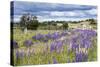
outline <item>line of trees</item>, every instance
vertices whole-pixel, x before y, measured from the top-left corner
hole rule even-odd
[[[37,18],[37,16],[33,16],[30,14],[26,14],[22,15],[22,17],[20,19],[20,23],[19,24],[15,24],[19,26],[20,26],[21,30],[25,32],[27,32],[27,30],[35,30],[39,29],[37,28],[42,29],[42,26],[45,31],[45,29],[50,30],[50,29],[54,30],[57,29],[55,30],[59,29],[57,30],[61,29],[66,30],[68,29],[68,23],[78,23],[82,21],[67,21],[69,22],[63,21],[47,21],[39,22]],[[95,20],[93,19],[88,19],[84,21],[88,21],[92,23],[90,24],[96,24]],[[61,24],[61,26],[57,25],[60,24]]]
[[[40,22],[37,20],[37,16],[33,16],[30,14],[26,14],[22,15],[22,17],[20,19],[20,25],[19,23],[20,26],[22,31],[27,32],[27,28],[29,30],[37,30],[38,28],[39,27],[44,27],[44,30],[46,26],[49,31],[53,26],[54,28],[53,29],[57,28],[57,24],[60,24],[58,23],[62,24],[62,28],[64,29],[68,29],[68,23],[67,23],[64,21],[48,21]],[[42,28],[40,28],[40,29],[41,29]]]
[[[20,23],[16,24],[14,22],[15,26],[16,26],[20,27],[22,31],[27,32],[27,30],[38,30],[36,29],[42,30],[40,29],[49,30],[67,30],[68,28],[68,23],[78,23],[82,22],[82,20],[80,21],[47,21],[39,22],[37,18],[37,16],[32,16],[32,15],[28,13],[28,14],[21,15],[23,16],[20,18]],[[94,24],[92,25],[97,24],[96,20],[94,19],[88,19],[83,21],[87,21],[92,22],[89,24]],[[59,25],[60,23],[60,27]]]

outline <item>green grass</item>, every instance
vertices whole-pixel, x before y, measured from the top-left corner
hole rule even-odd
[[[75,57],[74,51],[73,53],[71,50],[69,54],[68,52],[67,45],[63,45],[63,49],[62,52],[58,53],[54,51],[55,52],[50,53],[50,47],[51,41],[47,42],[49,43],[40,42],[37,44],[35,44],[29,48],[27,48],[23,45],[23,43],[25,40],[29,40],[28,39],[33,41],[34,43],[38,41],[33,40],[32,37],[33,36],[39,33],[44,34],[46,34],[50,32],[51,33],[55,32],[54,31],[53,29],[53,31],[45,30],[29,31],[26,33],[26,34],[21,31],[22,30],[17,29],[15,30],[14,31],[14,35],[13,33],[14,40],[18,42],[19,49],[18,47],[18,49],[14,49],[14,65],[26,65],[30,64],[28,65],[35,64],[33,65],[42,64],[48,64],[50,61],[51,65],[53,63],[52,58],[55,57],[55,59],[56,59],[58,63],[67,63],[69,59],[71,63],[72,61],[73,63],[73,61]],[[97,59],[97,44],[96,40],[97,42],[96,38],[93,43],[94,45],[93,44],[93,49],[89,49],[88,52],[88,61],[96,61]],[[23,49],[25,53],[28,49],[32,50],[33,48],[34,50],[33,54],[32,52],[30,56],[25,56],[22,58],[16,59],[15,51],[18,50],[19,50]],[[48,48],[46,51],[46,46],[48,46]]]

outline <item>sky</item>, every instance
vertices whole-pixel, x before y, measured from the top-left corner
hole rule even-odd
[[[50,3],[33,2],[18,1],[14,1],[14,6],[11,6],[11,8],[14,8],[14,14],[12,15],[11,13],[11,16],[15,16],[14,17],[14,21],[16,22],[20,21],[20,17],[24,14],[30,13],[32,16],[37,16],[39,21],[53,21],[51,20],[58,21],[56,20],[61,21],[74,21],[87,19],[92,18],[96,19],[97,17],[97,8],[96,6],[86,5],[80,5],[68,4],[64,4]]]

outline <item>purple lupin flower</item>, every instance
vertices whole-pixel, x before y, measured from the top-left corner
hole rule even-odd
[[[67,35],[67,32],[63,32],[62,31],[61,36],[63,36]]]
[[[82,58],[83,60],[82,55],[81,53],[76,53],[75,57],[75,61],[78,62],[82,62]]]
[[[45,42],[48,42],[48,39],[44,39],[41,41]]]
[[[57,61],[54,57],[53,60],[53,64],[57,64]]]
[[[44,37],[44,35],[40,34],[38,34],[34,36],[33,35],[32,39],[39,40],[43,39]]]
[[[78,37],[74,37],[75,38],[72,38],[71,44],[72,44],[71,48],[73,49],[71,50],[76,50],[74,49],[79,48],[79,45],[77,43]]]
[[[19,48],[18,43],[15,41],[11,41],[11,43],[14,49],[15,48]]]
[[[59,33],[56,32],[52,34],[51,37],[51,38],[55,40],[55,39],[59,38]]]
[[[75,56],[75,61],[78,62],[83,62],[88,60],[88,55],[84,53],[80,52],[78,53],[76,53]]]
[[[60,53],[63,45],[62,41],[56,41],[56,52],[59,53]]]
[[[16,51],[16,59],[19,59],[19,51]]]
[[[95,31],[91,30],[84,30],[84,33],[86,33],[91,36],[96,36],[97,33]]]
[[[80,46],[83,48],[90,48],[91,46],[91,41],[88,39],[83,39]]]
[[[54,51],[56,47],[54,42],[53,42],[50,47],[50,52],[53,52]]]
[[[51,34],[49,33],[44,36],[48,39],[51,39]]]
[[[32,39],[36,40],[36,36],[32,36]]]
[[[63,45],[62,41],[57,41],[56,44],[57,48],[61,48]]]
[[[33,42],[30,40],[25,40],[24,43],[25,46],[28,47],[32,46]]]
[[[79,48],[79,45],[75,43],[73,43],[72,46],[72,50],[77,50],[75,49]]]
[[[80,32],[80,33],[89,35],[90,36],[96,36],[97,35],[96,31],[90,30],[84,30],[78,29],[74,31],[79,32]]]
[[[22,51],[18,51],[17,49],[16,54],[16,59],[22,59],[24,56],[24,52]]]

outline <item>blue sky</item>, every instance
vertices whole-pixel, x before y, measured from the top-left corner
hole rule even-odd
[[[20,17],[24,14],[30,13],[31,14],[34,16],[37,16],[39,21],[58,20],[71,21],[69,20],[73,21],[76,20],[80,20],[90,18],[96,18],[97,16],[97,7],[95,6],[83,5],[79,5],[65,4],[50,3],[46,3],[32,2],[17,1],[14,1],[14,7],[13,5],[14,9],[14,21],[20,21]]]

